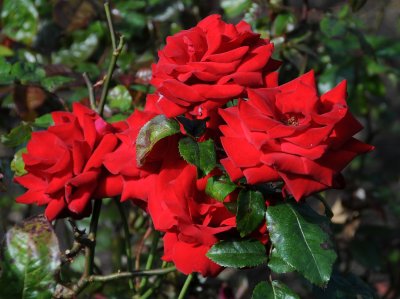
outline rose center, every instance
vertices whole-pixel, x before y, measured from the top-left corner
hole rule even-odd
[[[283,115],[283,117],[282,121],[285,125],[290,126],[298,126],[300,122],[300,121],[303,117],[303,115],[296,113],[287,113]]]

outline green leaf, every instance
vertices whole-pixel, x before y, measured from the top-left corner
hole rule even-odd
[[[37,128],[47,128],[50,126],[54,125],[54,122],[51,114],[49,113],[36,118],[33,123],[32,125]]]
[[[1,16],[2,26],[2,33],[6,35],[12,39],[26,44],[31,44],[33,40],[36,35],[38,28],[38,13],[34,3],[34,1],[28,0],[4,0],[2,6]]]
[[[132,98],[128,90],[125,86],[121,85],[117,85],[109,91],[107,98],[107,101],[110,107],[110,108],[117,109],[122,112],[126,112],[131,108],[132,102]]]
[[[278,281],[272,281],[272,285],[266,282],[261,282],[254,288],[252,296],[252,299],[300,299],[300,297],[296,294],[284,284]]]
[[[190,137],[184,137],[179,142],[179,151],[182,157],[189,163],[194,165],[198,168],[199,176],[201,177],[208,174],[215,168],[216,164],[216,155],[213,141],[209,140],[202,142],[197,142]]]
[[[225,198],[237,188],[237,186],[229,180],[229,178],[228,178],[224,176],[218,178],[216,177],[210,177],[207,181],[207,183],[205,191],[209,196],[221,202],[223,202]]]
[[[11,162],[11,169],[17,177],[25,174],[28,172],[24,169],[25,165],[22,156],[23,153],[27,153],[27,149],[26,148],[22,148],[15,153],[14,156],[13,160]]]
[[[242,14],[249,9],[252,3],[252,1],[248,0],[225,0],[221,1],[221,6],[224,10],[225,13],[228,18],[234,18]]]
[[[206,121],[208,120],[191,120],[182,116],[178,116],[177,119],[183,126],[187,134],[193,137],[199,137],[203,134],[206,129]]]
[[[272,26],[272,35],[275,36],[279,36],[284,34],[294,29],[294,25],[295,21],[293,14],[289,13],[286,13],[282,14],[278,14],[278,15],[275,19]]]
[[[42,214],[29,219],[9,230],[6,235],[3,250],[3,254],[1,263],[2,273],[0,277],[0,287],[2,298],[41,299],[51,299],[57,283],[54,278],[60,267],[60,254],[58,241],[51,225]]]
[[[158,115],[152,119],[143,126],[139,132],[136,142],[136,152],[137,164],[140,166],[144,164],[146,156],[149,154],[156,143],[166,137],[171,136],[180,132],[179,124],[176,120],[167,118],[163,115]]]
[[[74,79],[69,77],[63,76],[55,76],[51,77],[45,77],[45,78],[41,80],[41,85],[47,90],[51,92],[53,92],[57,90],[57,89],[61,87],[65,84],[74,81]]]
[[[379,297],[375,294],[374,290],[358,277],[351,273],[341,274],[335,271],[332,275],[332,277],[327,287],[323,289],[323,288],[314,287],[313,290],[314,298],[317,299],[376,299]]]
[[[243,237],[254,231],[264,219],[266,210],[265,201],[262,193],[258,191],[242,190],[238,196],[238,206],[236,220],[237,224],[237,228],[239,231],[241,236]]]
[[[3,45],[0,45],[0,56],[6,57],[11,56],[15,55],[14,54],[13,50]]]
[[[334,18],[329,16],[326,16],[321,20],[320,24],[320,28],[321,30],[326,36],[331,37],[340,36],[345,34],[346,32],[346,27],[345,22]]]
[[[273,272],[281,274],[284,273],[294,272],[295,270],[292,266],[285,262],[277,253],[275,248],[274,248],[271,253],[269,259],[268,266]]]
[[[8,134],[0,136],[0,140],[5,146],[10,147],[15,147],[22,144],[26,142],[30,139],[32,130],[30,125],[26,123],[21,123],[20,125],[12,129]]]
[[[12,83],[14,79],[14,75],[13,77],[11,74],[12,65],[3,57],[0,57],[0,84],[2,84],[7,85]]]
[[[328,234],[320,227],[327,224],[324,221],[326,218],[318,214],[306,205],[287,203],[283,203],[275,206],[268,207],[266,215],[267,225],[272,243],[276,249],[278,254],[283,260],[294,268],[306,278],[313,283],[322,286],[329,281],[332,270],[332,266],[336,258],[336,253],[331,248],[332,246]]]
[[[85,30],[78,30],[73,33],[73,37],[74,41],[68,49],[62,49],[52,55],[52,59],[54,64],[64,64],[70,67],[73,67],[80,64],[90,58],[97,48],[100,40],[105,33],[105,29],[103,24],[99,21],[93,23]]]
[[[266,258],[266,251],[264,245],[258,241],[254,240],[242,240],[238,241],[222,241],[216,244],[208,251],[207,255],[211,260],[220,265],[226,267],[241,268],[246,267],[250,267],[259,265],[265,262]]]
[[[13,63],[11,70],[11,75],[15,79],[19,80],[20,81],[24,84],[34,82],[38,82],[42,80],[46,75],[45,70],[37,65],[38,64],[23,62],[18,62],[14,64]]]

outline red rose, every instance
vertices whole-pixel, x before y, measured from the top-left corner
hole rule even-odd
[[[227,124],[220,127],[224,136],[220,140],[228,156],[221,161],[233,181],[245,176],[249,184],[281,180],[285,183],[284,190],[289,192],[298,200],[304,196],[329,188],[338,188],[343,186],[343,180],[340,173],[349,162],[359,154],[370,151],[374,148],[351,137],[361,130],[362,126],[352,115],[348,109],[346,102],[346,82],[344,81],[330,91],[319,97],[317,91],[313,72],[310,72],[288,83],[275,88],[253,90],[249,92],[249,100],[241,100],[238,106],[219,111]]]
[[[143,208],[145,209],[148,195],[153,188],[154,180],[160,169],[161,164],[165,157],[168,157],[168,149],[172,147],[177,152],[177,142],[175,136],[169,137],[159,141],[146,158],[146,163],[140,167],[137,166],[136,152],[136,140],[140,130],[146,123],[156,116],[156,114],[136,110],[126,121],[119,125],[124,128],[121,132],[116,134],[119,140],[119,146],[113,151],[104,156],[104,165],[111,175],[104,177],[99,190],[100,193],[105,193],[105,188],[108,192],[107,195],[111,197],[121,195],[121,202],[130,199],[135,200]]]
[[[164,253],[163,260],[174,262],[178,270],[186,274],[198,272],[205,276],[215,276],[223,269],[206,257],[206,253],[218,240],[218,234],[229,230],[235,226],[235,216],[228,211],[223,204],[207,196],[204,191],[207,178],[197,180],[197,168],[184,162],[177,154],[165,161],[156,180],[153,192],[149,195],[148,209],[156,229],[165,232],[164,241]]]
[[[91,205],[90,201],[103,171],[102,164],[104,155],[112,151],[117,144],[117,139],[112,132],[113,128],[108,124],[93,111],[79,104],[74,104],[72,113],[68,112],[57,112],[51,113],[55,124],[46,130],[32,133],[32,137],[27,146],[27,153],[23,157],[27,174],[20,177],[16,177],[15,181],[27,188],[27,192],[16,199],[19,203],[46,205],[45,215],[50,221],[62,217],[70,217],[79,218],[87,216],[91,213]]]
[[[250,25],[243,21],[236,25],[228,24],[222,21],[220,15],[211,15],[203,20],[195,27],[180,32],[167,38],[166,46],[159,53],[159,62],[153,65],[153,76],[151,82],[157,88],[158,94],[157,106],[159,110],[168,117],[172,117],[182,114],[189,113],[199,118],[207,117],[210,111],[222,106],[229,101],[246,94],[246,87],[268,87],[277,85],[275,70],[279,67],[280,63],[272,59],[273,45],[267,39],[261,39],[259,34],[252,32]]]

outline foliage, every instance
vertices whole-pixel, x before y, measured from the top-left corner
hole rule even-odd
[[[353,0],[315,6],[304,0],[301,7],[291,6],[289,1],[237,1],[225,0],[217,1],[171,0],[131,1],[113,0],[111,4],[115,30],[125,36],[126,43],[117,62],[117,69],[112,76],[104,118],[111,122],[125,119],[134,110],[143,108],[146,95],[153,91],[150,85],[151,67],[167,36],[191,27],[199,20],[216,11],[221,12],[227,21],[234,23],[243,18],[263,37],[270,38],[275,45],[275,57],[283,62],[279,80],[283,84],[313,68],[319,78],[319,91],[325,92],[344,79],[348,80],[349,106],[367,129],[361,139],[379,147],[375,154],[358,158],[344,173],[350,185],[344,191],[322,194],[324,202],[311,198],[301,205],[290,201],[279,204],[274,200],[280,193],[280,185],[250,187],[244,180],[235,185],[225,174],[219,172],[220,145],[199,139],[206,129],[206,122],[180,117],[174,119],[158,116],[147,123],[139,133],[136,156],[138,164],[144,164],[150,152],[161,139],[186,133],[179,141],[179,151],[187,162],[197,167],[198,177],[206,180],[206,193],[225,205],[236,217],[238,234],[227,234],[226,239],[214,245],[207,254],[210,259],[223,266],[238,268],[258,266],[260,277],[270,274],[270,281],[251,281],[245,298],[300,298],[329,298],[377,298],[376,293],[387,298],[396,298],[400,295],[398,234],[399,198],[397,194],[399,160],[396,156],[394,141],[399,135],[398,105],[394,99],[398,88],[400,41],[380,31],[388,5],[365,0]],[[73,241],[78,236],[85,243],[91,240],[89,220],[85,219],[77,223],[61,220],[54,224],[58,235],[66,240],[59,245],[52,226],[42,217],[22,219],[42,212],[41,208],[16,205],[13,199],[23,191],[12,182],[12,177],[25,174],[22,156],[32,132],[43,130],[54,123],[49,113],[59,110],[69,111],[74,101],[90,106],[89,95],[82,73],[86,72],[93,85],[94,98],[99,102],[112,52],[102,1],[62,1],[4,0],[1,11],[0,60],[0,216],[1,222],[0,237],[4,237],[0,277],[0,298],[51,298],[58,281],[79,281],[83,267],[82,246]],[[104,200],[97,240],[97,253],[106,259],[95,259],[94,264],[107,272],[129,271],[126,250],[132,251],[132,242],[139,244],[136,255],[136,269],[168,268],[160,262],[159,243],[144,212],[125,203],[121,204],[123,215],[113,200]],[[175,298],[181,282],[174,272],[164,276],[155,276],[150,283],[138,278],[139,283],[116,280],[103,286],[101,282],[90,283],[81,296],[101,295],[112,298],[131,298],[136,291],[151,298]],[[215,281],[196,279],[192,284],[208,290],[199,295],[194,285],[189,291],[197,298],[216,298],[226,283],[235,293],[239,286],[220,277]],[[268,227],[271,248],[256,240],[259,226]],[[330,205],[334,214],[331,220],[321,214]],[[238,193],[238,202],[230,202],[230,196]],[[262,198],[270,195],[271,201],[266,205]],[[367,10],[376,12],[365,17]],[[357,268],[357,276],[350,272]]]

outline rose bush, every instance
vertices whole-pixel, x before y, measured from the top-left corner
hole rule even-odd
[[[227,102],[240,96],[244,96],[248,87],[260,87],[273,86],[277,85],[275,70],[279,67],[280,63],[272,59],[273,44],[252,31],[250,25],[243,21],[236,25],[228,24],[222,21],[220,15],[211,15],[200,22],[193,28],[179,32],[173,36],[167,38],[166,46],[159,53],[159,62],[153,65],[153,76],[151,82],[157,89],[157,98],[156,105],[160,113],[172,117],[187,113],[197,118],[205,118],[215,109],[222,106]]]
[[[50,220],[62,217],[82,218],[89,215],[91,211],[91,199],[93,194],[99,187],[98,182],[105,173],[102,166],[104,155],[114,150],[118,142],[114,133],[115,129],[101,118],[95,112],[80,104],[74,104],[72,113],[68,112],[55,112],[51,114],[55,124],[44,131],[33,132],[31,139],[27,145],[27,153],[23,157],[27,174],[15,178],[16,182],[27,188],[27,192],[17,198],[17,203],[46,205],[45,215]],[[108,192],[107,188],[103,188],[104,192]],[[100,198],[105,194],[98,194]]]
[[[156,179],[153,191],[149,195],[148,207],[155,229],[164,232],[164,253],[163,260],[173,262],[180,271],[186,274],[198,272],[205,276],[216,276],[223,268],[206,257],[207,251],[219,240],[218,235],[235,227],[235,215],[230,213],[222,203],[211,198],[204,192],[208,176],[198,180],[196,167],[185,162],[177,153],[170,155],[163,165],[159,174]]]
[[[330,91],[319,97],[317,91],[313,72],[309,72],[299,78],[275,88],[258,89],[249,91],[249,100],[240,100],[239,105],[219,111],[227,124],[220,127],[223,134],[221,141],[228,157],[220,161],[229,174],[232,180],[237,180],[244,176],[250,184],[283,180],[285,184],[283,190],[292,194],[298,200],[312,193],[330,188],[339,188],[343,186],[344,181],[340,173],[347,164],[357,155],[370,151],[373,147],[357,140],[352,136],[362,129],[361,125],[351,114],[346,103],[346,82],[344,81]]]

